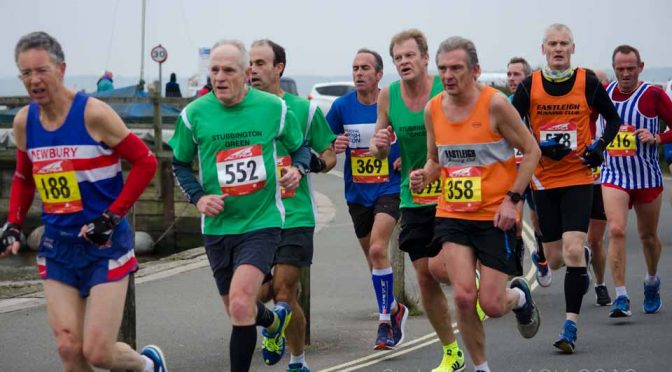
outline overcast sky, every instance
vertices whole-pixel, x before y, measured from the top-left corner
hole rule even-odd
[[[554,2],[531,0],[482,1],[454,0],[342,0],[320,1],[296,0],[251,1],[199,0],[147,0],[146,27],[145,76],[151,78],[158,75],[158,67],[149,57],[149,49],[160,43],[167,48],[169,55],[164,67],[164,75],[174,71],[181,78],[198,72],[198,48],[210,46],[220,38],[238,38],[248,45],[257,38],[269,38],[286,47],[288,58],[287,75],[347,75],[356,49],[368,46],[384,55],[387,74],[394,74],[387,50],[391,35],[410,27],[420,28],[428,37],[432,61],[437,44],[449,36],[460,35],[475,41],[483,69],[487,71],[503,70],[510,56],[524,56],[534,66],[543,64],[540,46],[545,26],[555,22],[565,23],[573,29],[576,45],[575,64],[594,68],[609,67],[614,47],[626,42],[639,48],[647,67],[672,67],[669,21],[672,14],[672,0],[567,0]],[[21,36],[31,31],[44,30],[56,37],[64,48],[69,75],[100,74],[107,68],[117,75],[136,76],[140,73],[141,36],[141,0],[2,0],[0,7],[0,75],[16,75],[13,48]]]

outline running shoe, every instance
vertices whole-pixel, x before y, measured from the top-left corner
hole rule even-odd
[[[659,277],[656,277],[654,284],[648,285],[644,282],[644,294],[643,309],[644,313],[648,314],[652,314],[657,313],[660,309],[662,305],[660,294],[660,290],[661,282]]]
[[[539,310],[533,300],[527,281],[521,277],[515,277],[510,284],[510,288],[519,288],[525,294],[526,302],[520,309],[515,309],[513,310],[516,316],[518,325],[517,326],[520,333],[524,338],[531,338],[535,336],[539,328],[541,318]]]
[[[454,372],[463,371],[465,368],[465,360],[464,355],[462,351],[458,349],[456,351],[451,349],[446,351],[441,362],[439,366],[431,370],[431,372]]]
[[[290,364],[289,364],[286,370],[286,372],[311,372],[310,368],[308,368],[305,364],[301,363],[292,363]]]
[[[565,320],[563,327],[558,340],[554,342],[554,346],[559,349],[566,353],[573,353],[575,349],[575,344],[577,337],[577,327],[575,322],[571,320]]]
[[[617,297],[613,303],[612,307],[610,311],[609,317],[614,318],[629,317],[631,316],[630,305],[630,301],[628,297],[623,295]]]
[[[599,306],[608,306],[612,304],[608,289],[607,289],[606,285],[597,285],[596,287],[595,285],[596,301],[596,305]]]
[[[395,314],[391,316],[391,326],[393,334],[394,345],[395,347],[399,345],[403,342],[405,333],[404,333],[406,321],[408,317],[409,313],[408,308],[404,305],[398,302],[398,310]]]
[[[374,346],[374,350],[394,350],[395,346],[394,336],[391,324],[389,323],[379,323],[378,329],[377,336]]]
[[[477,295],[476,311],[480,320],[484,321],[486,317],[486,315],[482,308],[480,304],[480,295],[481,294]],[[476,272],[476,285],[478,291],[480,288],[480,273],[477,269]]]
[[[536,279],[538,283],[541,287],[549,287],[552,282],[552,273],[548,266],[547,262],[540,262],[536,250],[531,252],[531,260],[536,268]]]
[[[292,312],[289,304],[282,302],[278,302],[273,309],[279,320],[279,324],[275,332],[270,332],[266,329],[262,329],[263,340],[262,341],[262,357],[266,365],[273,365],[279,362],[283,357],[286,347],[285,331],[291,319]]]
[[[168,372],[167,365],[164,355],[159,347],[155,345],[147,345],[141,350],[140,354],[145,356],[152,360],[154,365],[154,372]]]

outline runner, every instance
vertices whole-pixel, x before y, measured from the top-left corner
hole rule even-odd
[[[583,297],[590,283],[587,268],[589,252],[583,245],[588,227],[593,193],[591,168],[601,165],[603,151],[615,136],[622,122],[602,86],[594,75],[587,75],[584,69],[571,67],[571,57],[575,49],[571,30],[564,24],[553,24],[545,30],[542,47],[548,65],[522,82],[514,96],[513,103],[521,117],[528,119],[543,155],[532,179],[533,192],[542,234],[544,252],[550,268],[556,270],[563,266],[567,266],[564,284],[566,316],[559,339],[553,345],[569,354],[575,350],[577,323]],[[591,144],[589,119],[591,107],[597,110],[607,121],[603,136]]]
[[[461,370],[464,365],[464,356],[458,345],[453,332],[446,298],[439,284],[429,271],[428,260],[434,229],[434,217],[436,213],[436,203],[439,196],[440,182],[436,181],[419,192],[411,192],[409,176],[411,170],[422,168],[426,159],[427,147],[426,131],[423,122],[423,110],[427,102],[442,91],[440,78],[429,75],[427,69],[429,58],[427,41],[423,33],[415,28],[397,33],[391,40],[389,50],[400,78],[381,91],[378,98],[378,113],[374,135],[371,141],[370,150],[376,158],[382,160],[387,158],[390,152],[393,132],[399,144],[401,159],[401,191],[400,195],[401,225],[399,240],[399,248],[408,253],[415,269],[421,293],[423,307],[443,346],[443,358],[441,363],[433,372]]]
[[[281,190],[283,204],[286,213],[279,246],[275,254],[272,287],[273,298],[276,303],[281,302],[287,303],[293,308],[292,319],[286,330],[287,343],[290,351],[290,359],[287,372],[310,372],[305,356],[304,350],[306,327],[306,318],[298,302],[299,284],[302,267],[308,267],[312,264],[313,252],[313,238],[316,220],[316,207],[309,176],[302,179],[299,187],[295,191]],[[310,165],[310,172],[328,172],[336,163],[336,156],[331,145],[335,137],[318,106],[307,100],[283,91],[280,85],[280,80],[286,65],[286,56],[285,49],[273,41],[265,39],[253,42],[250,51],[251,85],[258,89],[281,97],[296,117],[311,149],[321,155],[312,154]],[[282,143],[277,143],[278,169],[291,165],[290,154]]]
[[[42,202],[42,219],[45,229],[37,254],[37,266],[44,283],[48,320],[56,340],[57,349],[64,370],[89,371],[93,368],[141,371],[167,371],[162,351],[154,345],[147,345],[139,354],[127,344],[116,341],[122,320],[129,274],[139,268],[133,250],[134,233],[125,216],[151,181],[157,167],[156,157],[139,138],[130,132],[121,119],[106,103],[66,88],[63,81],[66,68],[63,51],[58,41],[45,32],[34,32],[23,36],[15,46],[15,60],[31,103],[20,110],[15,117],[13,127],[17,151],[17,165],[11,188],[7,222],[0,238],[0,257],[18,253],[20,232],[36,190]],[[131,169],[124,183],[121,165],[122,158],[131,163]]]
[[[537,248],[531,251],[531,261],[535,265],[537,270],[536,275],[537,281],[541,287],[546,287],[551,284],[552,276],[551,272],[548,268],[543,250],[541,235],[539,224],[532,195],[532,189],[528,186],[525,191],[524,198],[527,203],[530,210],[530,220],[533,226]],[[507,66],[507,84],[511,94],[508,99],[511,101],[520,83],[533,73],[529,64],[523,57],[512,57]],[[522,237],[523,227],[524,203],[518,203],[516,206],[519,216],[516,225],[516,245],[519,255],[519,268],[517,274],[522,276],[522,260],[525,248]],[[522,152],[515,148],[516,160],[516,165],[520,164],[522,160]]]
[[[277,96],[247,87],[245,81],[249,71],[249,57],[243,44],[238,41],[223,40],[216,43],[211,50],[209,68],[213,91],[190,103],[182,112],[177,122],[175,133],[170,142],[173,152],[173,169],[180,187],[202,215],[202,230],[205,247],[216,284],[233,327],[229,347],[232,371],[249,371],[257,337],[256,325],[263,326],[264,336],[262,352],[265,364],[274,364],[281,360],[285,349],[285,330],[291,319],[291,307],[286,303],[278,302],[272,312],[256,299],[263,280],[270,271],[281,236],[281,229],[285,213],[281,198],[280,185],[290,191],[296,189],[308,168],[309,158],[308,148],[302,146],[304,134],[294,116]],[[276,175],[277,143],[282,144],[291,155],[293,165],[283,169],[281,178]],[[192,165],[198,155],[201,184],[194,176]]]
[[[660,279],[657,275],[657,267],[661,252],[661,244],[657,234],[663,187],[658,155],[659,131],[659,117],[672,124],[672,102],[662,89],[639,80],[644,64],[637,49],[628,45],[620,45],[613,51],[612,62],[617,81],[610,84],[607,91],[617,110],[625,124],[620,129],[616,138],[607,148],[606,157],[601,176],[604,199],[610,201],[604,205],[609,225],[609,260],[612,277],[616,290],[616,296],[609,316],[616,318],[631,316],[630,303],[625,284],[625,266],[626,262],[625,245],[628,210],[634,206],[639,235],[647,267],[647,274],[644,280],[644,292],[643,311],[648,314],[657,313],[662,305],[660,297]]]
[[[593,197],[586,243],[584,247],[590,254],[590,265],[592,266],[595,277],[595,283],[594,287],[597,306],[607,306],[611,305],[611,298],[604,279],[605,275],[606,263],[607,256],[604,247],[604,238],[607,224],[607,220],[604,208],[600,178],[601,174],[601,166],[592,168],[593,176]],[[602,129],[600,125],[596,125],[600,114],[591,108],[590,121],[591,142],[602,136]],[[601,70],[597,70],[594,74],[604,87],[603,78],[598,75],[598,71],[606,77],[606,73]],[[587,74],[593,73],[592,70],[586,69]],[[588,267],[588,273],[590,277],[590,267]]]
[[[375,350],[391,349],[403,342],[405,322],[408,316],[408,309],[395,301],[393,293],[393,275],[388,252],[389,241],[399,216],[399,193],[400,177],[398,161],[399,157],[398,146],[395,141],[387,159],[375,159],[367,148],[374,133],[377,111],[378,84],[383,75],[383,60],[377,52],[367,49],[359,49],[356,54],[352,67],[352,75],[356,90],[337,99],[326,116],[334,133],[340,133],[334,145],[337,153],[345,152],[344,176],[345,188],[345,196],[358,240],[367,260],[372,276],[372,281],[379,309],[379,320],[377,336],[374,345]]]
[[[506,289],[508,275],[514,275],[517,270],[517,258],[513,250],[515,242],[516,205],[522,203],[523,195],[540,157],[540,152],[530,132],[522,126],[514,108],[496,89],[477,83],[480,71],[476,48],[472,42],[461,37],[451,37],[440,44],[436,57],[437,67],[445,92],[434,97],[425,107],[424,115],[427,134],[428,155],[424,168],[412,171],[410,175],[410,187],[417,192],[439,179],[443,187],[436,214],[434,245],[437,251],[429,261],[430,270],[434,277],[452,285],[460,332],[477,371],[490,372],[485,353],[485,336],[482,323],[475,312],[477,296],[480,291],[481,305],[486,314],[492,317],[501,317],[512,309],[516,314],[520,333],[526,338],[534,337],[541,322],[539,312],[532,299],[530,288],[523,277],[516,277]],[[522,150],[524,157],[517,171],[513,146]],[[480,289],[476,288],[474,274],[477,261],[481,263]]]

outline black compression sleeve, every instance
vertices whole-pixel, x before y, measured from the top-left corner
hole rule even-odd
[[[292,160],[292,165],[294,166],[301,165],[303,170],[308,170],[310,166],[310,161],[311,155],[310,148],[306,140],[300,148],[295,151],[290,153]]]
[[[519,85],[513,98],[512,103],[516,109],[523,120],[527,122],[527,118],[529,114],[530,102],[530,96],[532,78],[527,76]]]
[[[198,181],[193,171],[191,163],[182,162],[173,157],[172,164],[173,173],[180,188],[187,197],[190,203],[196,204],[201,197],[205,194],[203,187]]]

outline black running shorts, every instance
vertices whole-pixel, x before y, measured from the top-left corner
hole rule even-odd
[[[265,275],[269,274],[281,236],[281,228],[266,228],[242,234],[228,235],[204,235],[204,243],[206,252],[220,295],[225,295],[229,293],[231,281],[236,268],[242,264],[248,264],[256,267]]]
[[[544,190],[535,190],[533,193],[542,236],[542,242],[551,242],[561,240],[564,232],[574,231],[587,232],[593,202],[594,184],[570,186]]]

